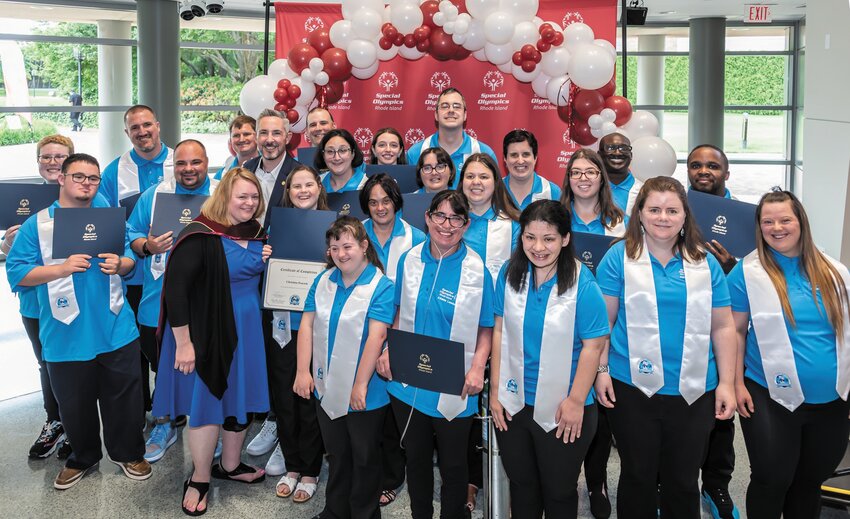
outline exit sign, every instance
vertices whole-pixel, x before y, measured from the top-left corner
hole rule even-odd
[[[764,5],[752,4],[750,5],[745,5],[745,14],[743,20],[746,23],[772,23],[772,14],[769,5]]]

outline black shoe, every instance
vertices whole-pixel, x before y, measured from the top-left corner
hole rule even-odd
[[[61,422],[53,420],[45,423],[39,436],[29,450],[29,457],[34,459],[39,458],[48,458],[65,438],[64,429]]]
[[[588,491],[590,506],[591,515],[596,519],[608,519],[611,515],[612,510],[608,494],[607,484],[603,484],[601,488],[594,489]]]
[[[69,457],[72,452],[72,448],[70,443],[66,437],[57,451],[57,459],[61,460],[65,460]]]
[[[702,497],[709,507],[713,519],[739,519],[739,513],[726,488],[718,488],[720,487],[708,488],[704,487],[702,491]]]

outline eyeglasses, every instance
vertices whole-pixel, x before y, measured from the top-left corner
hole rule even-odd
[[[39,155],[38,158],[39,162],[46,164],[54,161],[58,163],[61,163],[70,156],[66,154],[57,154],[55,155]]]
[[[465,106],[461,103],[448,103],[444,102],[439,104],[438,107],[440,111],[448,111],[451,109],[457,111],[463,110]]]
[[[461,216],[455,215],[449,216],[441,212],[429,212],[428,214],[432,222],[436,224],[441,225],[448,221],[450,226],[451,227],[458,228],[462,227],[467,223],[467,219]]]
[[[434,166],[430,165],[424,165],[420,168],[420,172],[428,174],[435,170],[439,173],[444,173],[448,167],[448,163],[439,163]]]
[[[389,206],[394,205],[392,201],[388,196],[380,200],[374,199],[368,199],[368,206],[371,208],[376,208],[379,206]]]
[[[611,153],[619,151],[622,152],[628,152],[632,150],[632,146],[625,144],[607,144],[602,147],[605,152]]]
[[[375,145],[376,149],[383,149],[388,148],[392,150],[396,150],[400,149],[400,144],[397,142],[393,141],[393,142],[382,141],[380,142],[379,142]]]
[[[77,173],[67,174],[67,173],[63,175],[66,177],[70,176],[72,181],[75,183],[82,184],[88,179],[89,184],[98,185],[101,181],[101,177],[98,175],[90,175],[88,176],[82,173]]]
[[[589,180],[593,180],[599,177],[600,171],[596,169],[578,170],[580,169],[572,169],[569,173],[571,179],[577,180],[585,177]]]
[[[351,148],[344,147],[335,150],[333,149],[324,149],[323,153],[325,157],[331,158],[337,155],[341,157],[348,155],[352,150]]]

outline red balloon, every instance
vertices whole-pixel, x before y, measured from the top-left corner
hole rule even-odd
[[[628,99],[621,96],[610,96],[605,101],[605,107],[613,110],[616,115],[615,124],[620,127],[630,120],[632,113],[632,107]]]
[[[288,89],[289,98],[296,99],[301,95],[301,88],[297,85],[291,85]]]
[[[276,103],[274,107],[274,110],[281,112],[286,113],[287,109],[287,108],[284,104],[280,103]]]
[[[286,110],[286,116],[290,123],[290,124],[294,124],[298,121],[299,115],[297,111],[296,110],[290,108],[290,109]]]
[[[398,33],[395,37],[394,41],[394,45],[398,47],[402,46],[405,42],[405,35]]]
[[[337,102],[343,97],[345,89],[343,81],[331,81],[327,84],[321,88],[324,90],[325,98],[325,102],[328,104],[332,104]]]
[[[542,53],[535,49],[532,51],[534,52],[533,59],[532,59],[535,63],[539,63],[542,59]]]
[[[577,143],[583,146],[587,146],[592,144],[597,140],[592,134],[589,126],[587,122],[583,120],[574,118],[570,125],[570,138]]]
[[[572,108],[568,105],[558,106],[557,111],[559,118],[566,123],[569,124],[571,123],[572,112]]]
[[[515,51],[512,56],[512,60],[513,64],[519,66],[523,63],[523,59],[522,55],[520,51]]]
[[[423,25],[427,25],[433,29],[439,28],[433,21],[433,17],[435,13],[439,12],[439,2],[436,0],[428,0],[420,5],[420,9],[423,14]]]
[[[408,48],[412,48],[416,46],[416,42],[413,36],[413,34],[409,34],[404,36],[404,46]]]
[[[319,53],[309,43],[300,43],[293,46],[288,55],[288,65],[293,71],[299,74],[305,69],[309,67],[309,63],[311,59],[319,57]]]
[[[426,39],[430,37],[431,31],[432,30],[431,27],[427,26],[421,26],[421,28]]]
[[[321,28],[320,29],[316,29],[309,33],[307,37],[307,41],[318,53],[320,55],[333,46],[329,36],[329,32],[327,29]]]
[[[527,60],[522,62],[521,67],[524,72],[529,73],[533,72],[535,70],[537,63],[532,60]]]
[[[541,35],[542,36],[545,31],[553,30],[552,24],[548,23],[542,23],[538,28],[538,30]]]
[[[288,97],[288,91],[285,89],[279,88],[275,90],[273,94],[273,98],[279,103],[285,103],[285,101]]]
[[[613,77],[606,85],[596,90],[605,98],[611,97],[615,93],[616,89],[616,83]]]
[[[283,103],[286,107],[288,109],[293,109],[296,104],[296,98],[290,97],[288,97]]]
[[[283,89],[288,89],[291,85],[291,83],[289,79],[283,79],[278,82],[278,88]]]
[[[541,52],[546,52],[551,48],[551,44],[542,39],[539,39],[536,45],[537,49]]]
[[[332,47],[324,52],[321,58],[324,64],[324,70],[328,75],[331,80],[339,81],[343,81],[347,79],[351,76],[351,70],[352,66],[347,57],[346,51],[340,48]]]
[[[596,90],[580,90],[575,96],[573,102],[574,109],[579,117],[586,120],[592,115],[597,114],[605,107],[605,100]]]
[[[384,34],[388,39],[394,39],[399,32],[394,26],[390,24]]]
[[[526,44],[521,47],[520,52],[522,59],[527,61],[534,59],[534,54],[536,50],[534,46],[529,44]]]
[[[471,55],[471,51],[470,51],[459,45],[458,44],[454,57],[455,60],[461,61],[465,59]]]
[[[457,51],[457,45],[452,41],[452,36],[444,32],[443,28],[436,28],[438,29],[432,30],[429,38],[430,46],[429,52],[435,59],[443,61],[452,59]]]
[[[421,52],[428,52],[430,48],[430,41],[426,39],[417,43],[416,44],[416,49]]]
[[[552,46],[559,46],[564,43],[564,38],[563,34],[559,31],[554,31],[554,36],[551,42]]]
[[[289,142],[286,146],[287,151],[293,151],[298,148],[301,142],[301,133],[291,133],[291,137]],[[297,121],[297,116],[298,116],[296,111],[296,123]],[[287,116],[289,119],[289,115],[287,112]],[[291,123],[294,124],[294,122]]]
[[[379,46],[384,50],[388,50],[393,47],[393,42],[385,36],[384,36],[379,39]]]
[[[415,42],[419,43],[429,38],[425,31],[425,27],[418,27],[412,32]]]

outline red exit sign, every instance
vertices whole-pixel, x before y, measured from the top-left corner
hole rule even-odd
[[[746,9],[743,21],[746,23],[772,23],[772,13],[769,5],[764,5],[752,4],[750,5],[745,5],[745,9]]]

